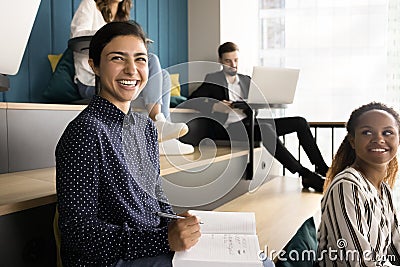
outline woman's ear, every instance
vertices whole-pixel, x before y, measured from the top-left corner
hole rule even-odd
[[[88,59],[88,63],[91,68],[96,76],[99,76],[99,72],[98,69],[94,64],[93,60],[90,58]]]
[[[348,134],[347,135],[346,137],[352,148],[355,149],[354,138],[352,135]]]

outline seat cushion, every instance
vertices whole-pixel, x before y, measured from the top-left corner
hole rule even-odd
[[[78,90],[77,86],[74,82],[75,69],[74,66],[73,53],[71,49],[67,48],[64,52],[56,67],[48,86],[44,91],[43,96],[51,102],[54,103],[71,103],[81,99]]]
[[[317,244],[316,229],[313,216],[305,221],[283,250],[276,264],[277,267],[310,267],[314,266],[315,261],[316,257],[318,242]]]

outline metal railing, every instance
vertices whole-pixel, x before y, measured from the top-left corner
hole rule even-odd
[[[339,129],[342,133],[345,132],[345,122],[309,122],[310,127],[313,133],[315,140],[319,147],[322,153],[325,160],[328,161],[332,159],[336,152],[337,148],[342,140],[343,139],[337,140]],[[325,139],[323,143],[318,139],[320,135],[318,131],[322,129],[330,129],[330,140],[328,141]],[[297,143],[297,157],[299,161],[303,164],[306,159],[302,159],[302,150],[301,146]],[[289,147],[294,145],[290,144],[287,137],[283,135],[282,140],[285,146],[290,150]],[[331,147],[329,149],[330,153],[323,153],[323,151],[327,151],[326,145]],[[284,176],[287,169],[283,168],[283,174]],[[328,166],[331,162],[327,162]]]
[[[314,128],[314,137],[317,143],[318,141],[318,129],[321,128],[330,128],[331,130],[331,152],[332,158],[335,153],[336,153],[335,148],[335,129],[341,128],[345,128],[345,122],[309,122],[310,127],[313,128]]]

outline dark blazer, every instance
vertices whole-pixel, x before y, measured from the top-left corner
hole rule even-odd
[[[224,100],[229,100],[228,85],[223,71],[207,74],[203,83],[197,90],[193,92],[189,98],[208,97],[221,101]],[[248,75],[238,74],[239,78],[239,84],[244,94],[245,98],[247,98],[249,90],[250,82],[251,79]]]
[[[204,81],[189,97],[188,101],[185,101],[185,107],[192,108],[200,111],[205,118],[198,118],[197,122],[201,121],[196,128],[193,126],[188,135],[181,139],[188,143],[195,145],[197,145],[199,141],[206,136],[215,139],[227,139],[226,131],[223,126],[228,117],[228,114],[215,112],[213,114],[212,109],[214,103],[224,100],[229,100],[228,84],[225,75],[223,71],[216,72],[207,74]],[[243,92],[244,97],[247,98],[249,90],[251,78],[248,75],[238,74],[239,78],[239,84]],[[250,108],[243,111],[248,115],[251,111]],[[193,122],[188,124],[190,129],[192,124],[197,124]],[[243,123],[247,124],[247,117],[243,122]],[[202,132],[207,131],[207,133],[202,134]]]
[[[224,73],[222,70],[217,72],[207,74],[204,81],[199,88],[194,91],[189,97],[189,99],[202,98],[200,101],[198,100],[193,108],[207,114],[211,113],[213,104],[218,101],[229,100],[228,84]],[[243,92],[244,97],[247,98],[249,90],[251,78],[248,75],[238,74],[239,78],[239,84]]]

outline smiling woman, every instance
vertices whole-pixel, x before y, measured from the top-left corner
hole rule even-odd
[[[97,67],[92,58],[89,59],[89,63],[93,70],[96,76],[100,78],[100,82],[98,90],[100,96],[106,99],[121,109],[124,113],[128,112],[130,105],[130,101],[135,100],[148,81],[147,49],[144,41],[137,37],[131,36],[120,36],[115,38],[106,45],[102,51],[100,63]]]
[[[394,185],[398,169],[398,164],[396,156],[399,145],[400,118],[397,112],[381,103],[372,102],[353,111],[347,124],[347,134],[334,158],[325,183],[325,194],[321,203],[322,216],[318,236],[319,245],[318,249],[320,266],[333,266],[331,262],[335,260],[336,266],[388,266],[389,262],[395,266],[400,266],[400,229],[391,191]]]
[[[132,111],[129,104],[140,92],[146,84],[148,77],[146,38],[140,26],[133,22],[110,22],[101,28],[92,38],[89,53],[90,64],[95,72],[99,94],[94,96],[89,104],[66,128],[56,148],[56,181],[61,243],[60,249],[63,266],[91,265],[124,266],[171,266],[172,252],[188,249],[197,243],[200,236],[199,219],[186,212],[181,214],[184,218],[172,221],[153,215],[157,212],[173,213],[172,208],[167,201],[161,185],[160,168],[157,137],[157,130],[149,117]]]
[[[138,29],[137,35],[132,35],[129,30],[120,29],[121,35],[117,36],[110,40],[110,34],[104,31],[100,31],[92,39],[89,50],[89,63],[96,76],[97,81],[96,86],[100,96],[108,100],[119,108],[125,113],[129,111],[130,101],[135,99],[146,84],[148,80],[148,71],[146,38],[145,34],[139,25],[134,21],[129,22]],[[125,25],[116,23],[116,28],[121,27]]]

